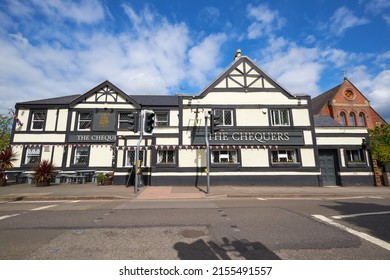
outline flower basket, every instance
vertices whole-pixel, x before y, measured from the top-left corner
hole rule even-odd
[[[99,185],[112,185],[113,183],[113,172],[106,172],[108,173],[104,173],[98,174],[96,178],[98,186]]]

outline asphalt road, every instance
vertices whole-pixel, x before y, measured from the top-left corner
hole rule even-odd
[[[390,199],[378,197],[371,198],[355,198],[333,200],[321,199],[258,199],[254,198],[238,199],[141,201],[137,200],[95,201],[68,201],[6,202],[0,203],[0,259],[114,259],[152,259],[156,260],[194,259],[198,260],[231,259],[331,259],[346,260],[359,259],[390,260]]]

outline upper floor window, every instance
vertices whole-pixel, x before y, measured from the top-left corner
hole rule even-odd
[[[290,118],[289,109],[272,109],[271,112],[271,125],[274,126],[289,126],[290,124]]]
[[[340,123],[342,126],[346,126],[346,116],[344,112],[341,112],[340,115]]]
[[[356,126],[356,118],[354,113],[352,111],[349,116],[349,125],[352,126]]]
[[[233,126],[233,110],[231,109],[216,109],[214,110],[214,114],[216,117],[220,117],[220,125],[223,126]]]
[[[45,120],[46,114],[45,112],[32,112],[31,126],[31,130],[39,131],[43,131],[44,129]]]
[[[41,149],[40,146],[37,146],[33,147],[29,147],[26,149],[25,160],[24,164],[34,164],[39,162],[40,158]]]
[[[118,128],[121,129],[128,129],[130,125],[128,121],[130,120],[128,119],[130,119],[128,115],[131,113],[129,112],[125,113],[119,113],[118,116]]]
[[[155,126],[158,127],[168,127],[169,125],[169,116],[168,112],[155,112]]]
[[[92,122],[92,112],[80,112],[78,118],[78,130],[91,130]]]
[[[366,126],[365,115],[365,114],[361,112],[360,114],[359,112],[359,125],[364,127]]]

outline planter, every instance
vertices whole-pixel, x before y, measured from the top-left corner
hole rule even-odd
[[[36,182],[36,187],[45,187],[50,185],[50,181],[43,181],[39,182]]]
[[[112,180],[110,179],[106,179],[102,181],[101,184],[102,185],[112,185]]]
[[[7,180],[8,179],[2,178],[0,180],[0,188],[2,186],[6,186]]]

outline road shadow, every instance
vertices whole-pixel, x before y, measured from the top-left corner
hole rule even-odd
[[[372,236],[376,237],[390,243],[390,213],[386,214],[374,214],[380,212],[390,212],[390,206],[383,205],[371,203],[343,202],[337,202],[337,205],[321,205],[323,207],[335,210],[339,213],[340,216],[345,215],[353,215],[365,213],[370,214],[368,215],[357,216],[351,217],[343,217],[339,219],[342,223],[344,221],[357,227],[365,229],[365,231]]]
[[[182,260],[230,260],[235,259],[258,260],[280,260],[280,257],[275,254],[265,246],[259,242],[250,242],[246,240],[237,240],[231,241],[227,238],[223,238],[222,243],[218,244],[212,241],[206,241],[199,239],[191,243],[179,242],[174,245],[174,248],[177,252],[178,258]]]

